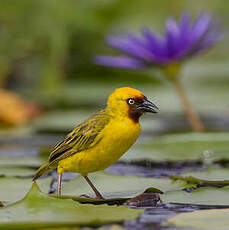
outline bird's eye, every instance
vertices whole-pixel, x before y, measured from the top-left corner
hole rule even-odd
[[[130,98],[130,99],[127,100],[127,103],[130,105],[134,105],[135,103],[135,101],[134,100]]]

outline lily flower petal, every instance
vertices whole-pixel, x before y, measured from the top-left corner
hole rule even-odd
[[[145,64],[140,61],[137,60],[133,58],[125,57],[119,57],[101,56],[96,56],[95,59],[95,63],[98,65],[108,66],[120,68],[129,69],[143,69],[145,66]]]
[[[151,65],[156,66],[154,65],[162,66],[169,65],[173,63],[181,62],[202,52],[214,45],[222,39],[222,33],[215,24],[212,17],[205,13],[201,13],[192,23],[190,14],[184,12],[179,21],[175,21],[173,18],[169,18],[166,22],[166,24],[164,36],[157,34],[146,28],[142,32],[141,37],[132,33],[128,33],[121,37],[109,36],[107,40],[107,44],[126,55],[126,57],[108,57],[104,56],[96,58],[96,64],[121,68],[140,69],[149,67]]]

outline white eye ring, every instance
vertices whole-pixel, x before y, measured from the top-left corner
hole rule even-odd
[[[135,101],[132,99],[128,99],[128,104],[131,105],[135,104]]]

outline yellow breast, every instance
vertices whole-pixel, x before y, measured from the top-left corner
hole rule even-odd
[[[58,172],[62,173],[65,171],[71,172],[75,172],[79,173],[83,175],[87,175],[88,173],[103,170],[111,165],[117,161],[135,142],[139,136],[141,131],[140,124],[134,122],[128,118],[117,118],[111,120],[104,129],[101,134],[102,138],[100,142],[95,146],[87,150],[77,153],[71,157],[70,157],[59,162],[58,168]]]

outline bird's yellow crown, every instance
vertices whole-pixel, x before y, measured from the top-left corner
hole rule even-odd
[[[123,109],[126,110],[128,107],[126,103],[126,100],[130,98],[142,98],[146,97],[143,94],[143,93],[136,89],[128,87],[121,87],[123,88],[118,88],[113,91],[108,98],[107,103],[108,108],[110,108],[114,110],[119,110],[119,111]]]

